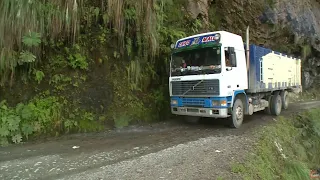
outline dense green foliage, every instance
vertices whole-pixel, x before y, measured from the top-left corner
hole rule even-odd
[[[62,105],[58,101],[57,97],[49,97],[47,98],[39,99],[35,99],[27,104],[20,103],[14,108],[8,107],[4,101],[0,103],[0,115],[1,119],[0,124],[0,139],[2,144],[8,144],[7,137],[9,137],[12,142],[17,143],[21,142],[23,137],[28,138],[28,136],[32,134],[36,134],[49,133],[56,130],[51,127],[57,127],[61,122],[61,115]]]
[[[108,46],[112,46],[111,51],[115,50],[113,56],[122,60],[131,61],[127,70],[131,77],[129,78],[134,84],[148,83],[147,80],[140,76],[140,72],[147,73],[155,73],[153,66],[156,64],[166,65],[168,61],[167,56],[169,51],[170,43],[190,32],[198,32],[201,27],[201,21],[189,19],[183,9],[185,2],[181,0],[160,1],[146,0],[135,1],[105,0],[86,1],[86,0],[77,1],[69,0],[68,1],[56,0],[48,2],[44,0],[26,1],[14,1],[6,0],[0,2],[0,25],[0,47],[1,51],[0,58],[1,67],[0,71],[1,79],[1,85],[3,85],[10,79],[14,78],[15,70],[19,69],[28,70],[40,62],[45,63],[52,50],[58,50],[75,42],[78,42],[80,46],[84,46],[90,51]],[[138,71],[143,67],[150,71]],[[71,57],[71,60],[75,58],[81,59],[81,57]],[[96,44],[89,44],[87,40]],[[156,60],[162,60],[162,62],[156,62]],[[73,64],[72,68],[78,65]],[[94,45],[100,45],[98,48]]]
[[[147,122],[153,120],[164,119],[168,114],[168,90],[167,81],[170,45],[180,38],[188,34],[199,32],[202,27],[200,19],[191,19],[185,12],[185,1],[181,0],[160,1],[146,0],[133,1],[109,0],[84,0],[76,1],[70,0],[64,1],[60,0],[48,1],[44,0],[24,1],[16,1],[6,0],[0,2],[0,57],[0,86],[4,93],[3,101],[12,91],[13,97],[1,102],[2,124],[0,124],[2,142],[19,142],[31,136],[59,134],[66,132],[91,131],[100,129],[105,125],[113,125],[117,127],[122,127],[134,122]],[[101,90],[86,97],[84,95],[97,86],[101,86],[108,91]],[[22,91],[28,92],[27,99]],[[104,98],[104,103],[96,102]],[[91,95],[98,96],[91,99]]]
[[[20,103],[13,107],[8,107],[5,101],[0,102],[0,144],[5,145],[9,142],[18,143],[30,137],[35,137],[41,135],[55,136],[60,134],[58,133],[73,131],[81,132],[101,130],[101,125],[98,121],[94,121],[94,114],[86,112],[77,108],[76,109],[65,99],[49,95],[49,91],[35,97],[27,103]]]
[[[310,169],[319,169],[320,156],[319,152],[320,144],[320,120],[319,122],[320,114],[320,109],[314,109],[307,112],[295,115],[291,119],[279,118],[275,124],[264,129],[260,136],[261,137],[257,145],[253,155],[249,157],[247,162],[243,165],[239,164],[232,167],[233,171],[242,173],[245,179],[289,179],[287,180],[296,179],[309,179]]]
[[[13,79],[17,66],[26,66],[30,68],[37,62],[41,60],[41,49],[40,45],[41,41],[44,43],[48,41],[52,41],[58,37],[61,38],[68,37],[72,38],[77,31],[78,15],[77,1],[69,0],[55,0],[48,2],[44,0],[27,1],[27,0],[18,1],[6,0],[0,1],[0,82],[1,86],[9,79]]]

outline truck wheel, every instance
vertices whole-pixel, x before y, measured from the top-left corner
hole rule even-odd
[[[269,103],[269,106],[264,109],[264,112],[269,115],[271,115],[272,102],[273,96],[274,95],[270,95],[268,99],[267,99]]]
[[[280,94],[282,102],[282,109],[284,110],[288,109],[289,104],[289,100],[288,93],[287,91],[282,91]]]
[[[274,95],[271,101],[271,114],[276,116],[280,115],[282,108],[282,103],[281,96],[279,95]]]
[[[190,124],[195,124],[199,123],[200,119],[200,117],[192,116],[185,116],[184,118],[185,122],[189,123]]]
[[[243,102],[242,103],[241,99],[236,99],[236,100],[233,106],[232,110],[232,114],[229,120],[230,122],[230,126],[233,128],[238,128],[242,125],[244,117],[244,113]]]

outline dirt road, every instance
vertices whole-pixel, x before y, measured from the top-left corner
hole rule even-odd
[[[240,179],[236,174],[231,173],[230,168],[231,161],[241,161],[245,154],[249,151],[254,140],[254,132],[260,127],[272,122],[274,117],[266,115],[262,113],[258,113],[248,117],[240,129],[230,129],[223,126],[223,120],[213,120],[207,119],[199,125],[188,125],[178,120],[174,120],[149,126],[139,127],[132,127],[121,130],[96,134],[81,134],[63,137],[53,141],[45,142],[29,143],[2,148],[0,148],[0,179],[73,179],[78,180],[83,179],[87,180],[110,179],[144,179],[148,180],[153,179],[215,179],[219,177],[224,177],[224,179]],[[297,104],[292,104],[289,110],[282,113],[286,116],[301,110],[320,107],[320,101],[314,101]]]

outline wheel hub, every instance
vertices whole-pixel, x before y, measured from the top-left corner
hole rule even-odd
[[[240,120],[242,117],[242,109],[239,105],[236,109],[236,116],[237,120]]]
[[[286,96],[285,101],[285,105],[288,106],[289,102],[288,98]]]
[[[280,112],[282,107],[281,106],[281,99],[278,99],[277,102],[277,111]]]

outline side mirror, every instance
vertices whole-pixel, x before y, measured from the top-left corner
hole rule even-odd
[[[236,58],[234,53],[231,53],[230,56],[231,65],[232,67],[236,67]]]
[[[228,51],[230,54],[234,54],[235,52],[235,51],[234,47],[228,47]]]

